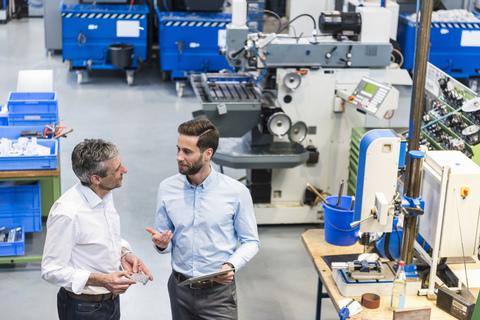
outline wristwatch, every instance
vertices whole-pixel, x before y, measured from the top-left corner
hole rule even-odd
[[[229,262],[225,262],[224,265],[226,264],[229,265],[233,270],[234,268],[233,272],[235,272],[235,268],[233,264]]]

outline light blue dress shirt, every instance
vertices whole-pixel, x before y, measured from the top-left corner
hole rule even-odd
[[[170,229],[173,233],[173,237],[168,247],[163,251],[157,250],[161,253],[172,253],[172,269],[189,277],[195,277],[218,271],[225,262],[230,262],[238,272],[259,250],[259,244],[256,220],[253,209],[252,199],[248,189],[241,183],[229,177],[217,172],[212,168],[211,172],[204,182],[196,187],[191,184],[185,175],[178,174],[164,180],[159,186],[155,227],[159,233]]]

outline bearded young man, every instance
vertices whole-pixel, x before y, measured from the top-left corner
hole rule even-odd
[[[179,135],[177,145],[177,160],[179,173],[165,180],[160,184],[157,199],[157,210],[154,230],[147,227],[157,251],[162,254],[171,253],[172,273],[168,282],[168,286],[173,320],[206,319],[238,319],[236,285],[233,271],[213,278],[207,281],[179,287],[179,283],[187,279],[234,268],[238,272],[259,251],[259,244],[257,228],[251,195],[243,184],[214,170],[209,163],[219,144],[219,132],[212,123],[206,120],[190,120],[180,125],[178,129]]]

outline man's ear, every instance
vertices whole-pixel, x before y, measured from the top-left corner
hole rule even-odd
[[[100,177],[96,175],[92,175],[90,178],[90,179],[92,183],[92,184],[97,185],[100,183]]]
[[[206,149],[204,153],[204,157],[205,161],[209,161],[213,155],[213,149],[211,148],[207,148],[209,149]]]

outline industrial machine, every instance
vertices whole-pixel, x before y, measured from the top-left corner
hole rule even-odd
[[[446,258],[458,258],[461,263],[478,254],[480,222],[480,198],[477,193],[480,188],[480,167],[459,151],[429,151],[425,153],[418,151],[409,151],[411,173],[403,179],[408,188],[407,194],[403,194],[403,185],[397,184],[397,180],[402,173],[405,166],[405,139],[390,130],[371,130],[361,139],[355,208],[355,221],[352,226],[360,224],[361,240],[366,245],[371,244],[379,233],[384,235],[397,228],[403,231],[401,258],[408,261],[407,274],[407,294],[420,294],[435,297],[435,286],[441,286],[462,292],[468,283],[447,269]],[[370,261],[360,259],[346,263],[332,263],[332,275],[343,296],[359,296],[367,291],[381,295],[390,295],[396,266],[395,261],[381,262],[377,259]],[[392,228],[395,217],[402,221]]]
[[[379,243],[393,231],[403,239],[385,246],[385,251],[401,252],[399,258],[407,262],[407,293],[427,295],[430,299],[435,296],[435,287],[440,286],[455,291],[468,292],[467,275],[457,275],[448,268],[447,259],[455,259],[463,263],[478,254],[480,222],[480,198],[471,193],[479,190],[480,169],[473,156],[477,139],[471,138],[476,134],[475,125],[470,122],[475,120],[474,112],[480,109],[475,93],[434,66],[428,63],[425,100],[425,115],[421,133],[423,137],[421,148],[426,151],[426,155],[418,151],[409,151],[410,173],[405,175],[405,142],[403,137],[385,130],[373,130],[366,133],[360,142],[356,189],[355,218],[353,225],[360,224],[361,242],[366,245]],[[342,295],[359,295],[366,292],[388,295],[391,289],[391,271],[395,269],[394,258],[390,255],[390,262],[369,261],[368,268],[358,271],[366,262],[361,259],[345,264],[331,264],[335,269],[332,275]],[[464,142],[464,148],[454,148],[454,143],[444,143],[454,139]],[[364,91],[373,92],[368,84],[360,84]],[[404,183],[396,183],[401,175]]]
[[[103,4],[88,3],[72,4],[61,3],[60,10],[62,14],[62,54],[63,60],[69,60],[70,70],[75,70],[78,84],[82,82],[86,71],[97,69],[112,70],[116,69],[125,71],[128,85],[133,85],[134,72],[138,70],[139,64],[147,58],[147,17],[149,13],[148,7],[145,3],[139,4],[119,4],[114,0],[112,1],[102,1]]]
[[[204,74],[191,76],[192,86],[203,107],[195,116],[207,116],[220,130],[221,143],[212,161],[223,167],[246,170],[247,183],[253,198],[258,224],[303,223],[323,222],[323,209],[314,203],[315,196],[306,189],[307,181],[323,192],[335,193],[341,180],[347,180],[349,139],[352,127],[408,127],[411,78],[405,70],[390,67],[391,45],[389,41],[389,23],[383,26],[384,16],[390,12],[383,8],[359,8],[356,13],[324,12],[319,18],[319,28],[323,35],[317,36],[317,19],[313,20],[312,31],[300,38],[278,34],[250,33],[246,24],[246,5],[244,1],[237,0],[233,2],[232,21],[226,28],[226,44],[222,51],[228,62],[237,72],[231,75],[217,74]],[[362,99],[361,106],[349,102],[357,88],[356,97],[369,94],[378,99]]]
[[[189,75],[194,73],[221,72],[232,72],[233,68],[228,63],[224,56],[220,55],[219,48],[225,46],[226,32],[226,25],[231,22],[232,17],[230,13],[224,12],[224,0],[212,0],[199,2],[192,0],[172,0],[162,2],[155,8],[158,20],[158,33],[160,68],[163,80],[172,79],[176,84],[177,96],[182,97],[184,93],[184,88]],[[249,29],[257,31],[262,25],[264,0],[250,0],[247,5],[252,9],[248,11],[249,21]]]

